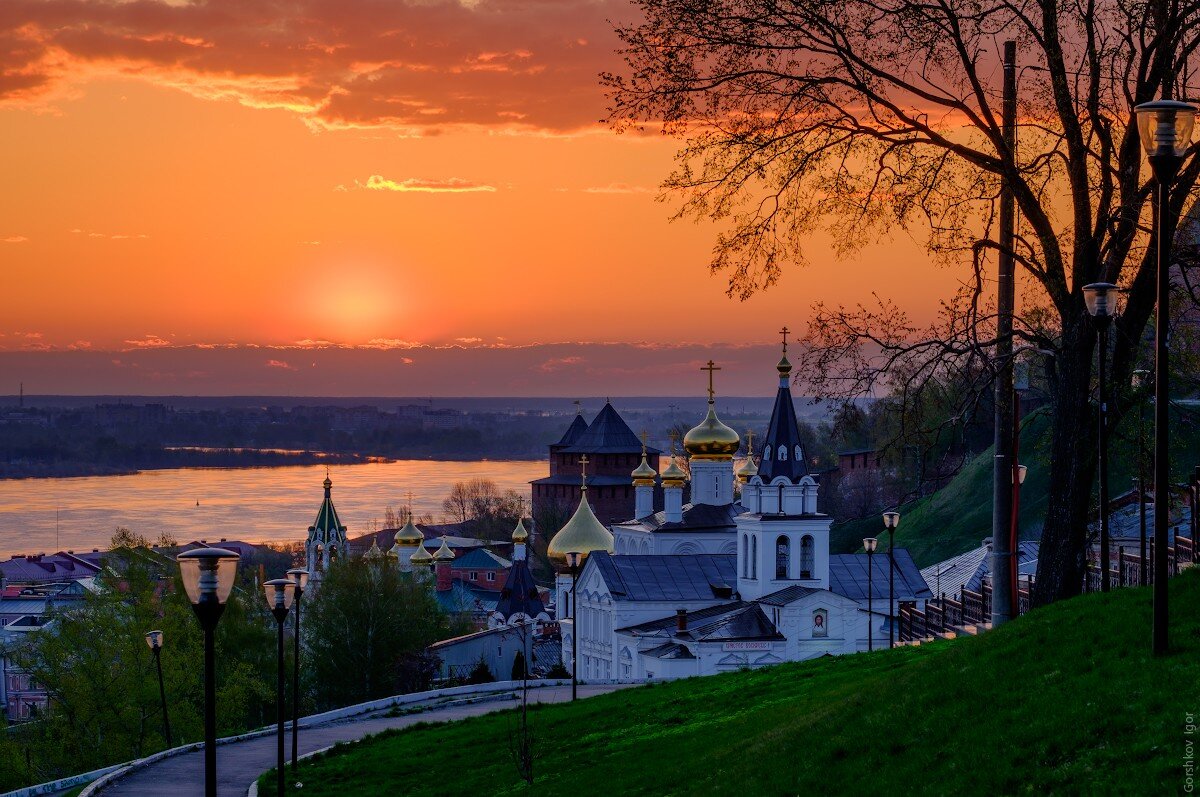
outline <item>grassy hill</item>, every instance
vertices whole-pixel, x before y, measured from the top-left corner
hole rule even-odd
[[[539,756],[531,790],[518,780],[509,752],[515,714],[508,711],[449,724],[416,726],[336,749],[311,762],[304,771],[303,795],[436,795],[469,794],[603,795],[860,793],[867,794],[1165,793],[1182,790],[1186,712],[1200,713],[1195,685],[1200,678],[1200,571],[1199,567],[1171,581],[1173,653],[1159,660],[1149,656],[1150,592],[1139,588],[1086,596],[1041,609],[985,636],[628,689],[570,704],[540,706],[531,714]],[[273,794],[272,781],[264,776],[259,794]]]
[[[984,538],[991,536],[993,460],[993,449],[989,448],[968,463],[945,488],[901,507],[901,523],[896,533],[896,546],[909,549],[919,567],[925,567],[978,546]],[[1051,477],[1049,465],[1050,420],[1041,412],[1027,418],[1022,430],[1019,459],[1030,468],[1021,492],[1020,525],[1022,539],[1040,538]],[[1113,497],[1131,489],[1138,447],[1137,436],[1137,412],[1128,414],[1114,435],[1110,448],[1110,490]],[[1172,453],[1173,477],[1181,481],[1200,459],[1200,426],[1193,412],[1177,413],[1172,426]],[[861,551],[863,537],[886,537],[881,519],[875,516],[834,526],[831,533],[831,549],[835,552]],[[1153,440],[1152,424],[1147,423],[1146,445],[1151,448]],[[1152,408],[1147,408],[1147,419],[1152,415]]]

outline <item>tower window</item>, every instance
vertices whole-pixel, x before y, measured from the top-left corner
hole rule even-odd
[[[801,578],[812,578],[815,567],[814,540],[812,536],[807,535],[802,538],[801,545],[801,555],[800,560]]]
[[[787,449],[785,445],[780,445],[778,449],[778,459],[781,461],[786,461],[788,457]]]
[[[788,579],[788,567],[790,555],[790,541],[788,537],[782,535],[777,539],[776,550],[776,563],[775,567],[776,571],[775,579]]]
[[[750,577],[752,579],[757,579],[757,536],[751,538]]]

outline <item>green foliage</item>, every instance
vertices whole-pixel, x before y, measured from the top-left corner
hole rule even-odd
[[[524,679],[527,675],[526,666],[526,660],[523,651],[517,651],[510,674],[510,679],[515,681]]]
[[[154,629],[163,631],[162,668],[175,744],[202,737],[202,635],[178,578],[174,563],[142,548],[115,549],[106,559],[107,568],[97,579],[98,591],[79,601],[62,601],[47,625],[10,652],[15,663],[46,687],[52,704],[46,718],[18,727],[0,739],[0,790],[60,777],[150,754],[165,747],[157,675],[144,632]],[[271,699],[275,665],[269,629],[253,593],[234,591],[216,635],[219,722],[221,733],[233,733],[261,724]]]
[[[494,682],[496,679],[482,654],[468,676],[466,682],[468,684],[482,684]]]
[[[1184,608],[1200,603],[1200,569],[1171,580],[1173,654],[1156,660],[1149,653],[1150,595],[1147,589],[1126,589],[1059,602],[987,634],[912,648],[832,658],[624,690],[574,703],[531,706],[541,738],[553,739],[553,750],[541,757],[531,793],[504,756],[485,756],[456,771],[453,783],[429,777],[428,761],[411,755],[412,750],[504,750],[513,714],[500,712],[451,723],[421,725],[379,735],[321,756],[306,765],[304,795],[469,794],[515,795],[804,794],[1163,794],[1178,791],[1184,775],[1181,758],[1188,707],[1184,687],[1200,678],[1200,617]]]
[[[428,585],[385,564],[361,559],[341,559],[326,570],[319,589],[305,594],[302,627],[307,688],[319,709],[336,707],[424,688],[431,670],[421,654],[428,645],[451,634],[448,620],[439,607]]]
[[[546,673],[545,678],[550,680],[559,679],[568,679],[571,677],[570,673],[561,662],[555,662],[548,670]]]

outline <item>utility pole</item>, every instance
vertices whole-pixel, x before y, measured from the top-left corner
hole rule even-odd
[[[997,626],[1013,618],[1014,596],[1009,575],[1012,564],[1013,476],[1016,465],[1013,458],[1014,394],[1013,346],[1012,335],[1015,298],[1013,249],[1015,234],[1015,199],[1010,180],[1006,176],[1001,183],[999,218],[999,240],[997,294],[997,338],[994,360],[997,366],[995,389],[993,521],[992,526],[992,625]],[[1007,156],[1016,162],[1016,42],[1004,41],[1003,69],[1002,133]]]

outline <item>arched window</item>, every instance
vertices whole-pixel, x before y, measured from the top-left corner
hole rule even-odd
[[[752,579],[757,579],[757,537],[752,537],[751,540],[750,577]]]
[[[775,563],[776,579],[787,579],[790,554],[790,542],[788,537],[782,535],[777,538]]]
[[[781,461],[786,461],[788,457],[787,447],[781,444],[778,449],[778,459]]]
[[[814,540],[812,536],[807,535],[802,538],[801,545],[800,564],[801,578],[812,578],[815,567]]]
[[[795,447],[794,457],[797,462],[803,460],[803,451],[801,446],[798,443]]]
[[[747,578],[749,574],[749,535],[742,535],[742,555],[741,557],[742,561],[741,574],[743,578]]]
[[[768,446],[763,449],[762,456],[763,460],[769,461],[771,458],[771,448]]]

